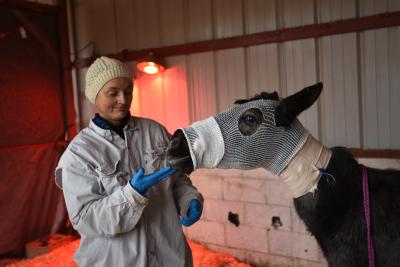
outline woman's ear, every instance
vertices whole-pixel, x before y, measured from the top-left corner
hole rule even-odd
[[[277,127],[281,126],[285,127],[289,126],[298,115],[303,111],[311,106],[318,98],[324,85],[320,82],[313,85],[305,88],[298,92],[281,100],[280,104],[276,107],[275,112],[275,121]]]

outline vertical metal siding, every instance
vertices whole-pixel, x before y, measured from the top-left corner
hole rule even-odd
[[[207,52],[205,53],[196,54],[188,56],[188,74],[187,78],[188,84],[190,118],[191,122],[204,119],[217,113],[217,99],[215,61],[215,52]]]
[[[92,17],[92,1],[82,0],[76,0],[74,5],[75,9],[75,22],[77,30],[76,33],[75,40],[77,48],[76,57],[83,58],[90,57],[92,52],[92,47],[85,47],[91,42],[95,42],[94,31],[95,33]]]
[[[163,97],[163,101],[162,105],[164,109],[164,120],[159,122],[166,126],[170,133],[173,133],[177,128],[189,125],[189,112],[188,93],[186,76],[187,64],[185,56],[176,56],[168,58],[167,64],[172,67],[169,68],[163,73],[162,78],[163,83],[162,87]],[[142,88],[142,90],[146,90],[148,88]]]
[[[158,1],[156,0],[145,0],[147,1],[139,0],[134,0],[134,16],[133,18],[137,26],[136,35],[133,37],[137,39],[137,47],[134,49],[142,49],[147,48],[156,47],[160,46],[160,33],[159,22]],[[125,27],[130,27],[129,25],[125,25]]]
[[[261,92],[262,91],[266,91],[270,92],[275,91],[280,92],[279,80],[278,57],[278,44],[269,44],[267,45],[262,45],[250,47],[246,49],[247,57],[247,76],[248,96],[251,97]]]
[[[309,85],[313,84],[317,81],[316,72],[315,43],[314,39],[306,39],[308,40],[286,42],[282,45],[283,61],[281,61],[283,73],[281,73],[282,84],[285,84],[285,92],[283,96],[290,95]],[[319,138],[318,125],[318,109],[316,103],[307,110],[300,114],[299,119],[315,138]]]
[[[248,96],[251,97],[263,91],[271,92],[280,90],[279,79],[278,44],[267,44],[263,45],[253,46],[246,48],[246,84],[248,88]],[[244,13],[245,33],[250,34],[259,32],[277,30],[276,0],[246,0],[244,6],[245,11]]]
[[[184,23],[187,24],[186,29],[186,33],[187,42],[194,42],[202,40],[209,40],[214,38],[213,29],[213,17],[212,0],[204,0],[200,1],[196,0],[188,0],[184,2],[186,3],[185,10],[187,15],[185,17],[186,19]]]
[[[116,51],[117,46],[116,25],[114,3],[112,0],[92,0],[92,6],[91,4],[92,12],[92,16],[91,16],[94,33],[94,41],[96,45],[96,52],[101,55],[109,53],[109,51]]]
[[[345,19],[354,18],[356,14],[356,0],[317,0],[318,14],[318,22],[322,23]]]
[[[172,125],[179,124],[167,116],[173,112],[167,108],[173,100],[153,87],[158,86],[168,91],[171,86],[178,86],[180,90],[174,91],[174,97],[187,101],[187,106],[174,104],[174,113],[188,113],[187,117],[180,117],[181,124],[206,117],[231,106],[234,100],[254,95],[263,90],[271,91],[277,90],[282,97],[320,80],[324,83],[324,90],[319,102],[301,115],[300,119],[311,132],[328,146],[339,145],[369,148],[400,148],[400,126],[397,122],[400,111],[400,66],[400,31],[397,27],[358,33],[354,33],[275,44],[270,44],[190,55],[181,56],[167,59],[174,71],[160,77],[165,80],[158,84],[155,79],[140,75],[137,80],[137,96],[141,103],[159,96],[153,109],[145,105],[140,105],[140,114],[163,113],[155,118]],[[189,0],[133,0],[75,0],[75,7],[78,50],[94,40],[98,54],[118,53],[123,49],[134,50],[234,36],[291,27],[350,18],[400,10],[400,1],[396,0],[302,0],[298,1],[284,0],[207,0],[203,1]],[[86,70],[80,70],[81,97],[83,98],[84,82],[82,77]],[[93,110],[82,100],[83,116]],[[79,53],[79,57],[89,56],[92,49],[88,47]]]
[[[396,140],[399,136],[392,136],[390,132],[398,133],[398,123],[395,121],[390,121],[392,112],[399,114],[396,103],[393,108],[391,97],[399,94],[392,95],[392,91],[397,91],[400,89],[390,86],[391,81],[396,79],[400,73],[398,72],[399,56],[400,51],[393,49],[396,45],[390,43],[394,42],[398,44],[398,38],[389,38],[389,34],[399,35],[398,31],[390,31],[387,29],[380,30],[369,31],[362,34],[362,46],[363,50],[362,57],[363,70],[362,74],[363,88],[363,102],[364,138],[365,136],[364,144],[366,148],[380,148],[395,147]]]
[[[158,2],[160,7],[160,27],[161,45],[166,46],[178,44],[181,44],[185,42],[184,27],[185,23],[184,18],[184,9],[183,0],[176,0],[162,1],[162,0]]]
[[[138,40],[136,32],[137,32],[137,24],[135,19],[136,15],[134,3],[132,0],[119,0],[115,2],[115,14],[117,19],[115,19],[116,23],[116,27],[115,31],[116,39],[117,44],[116,51],[121,51],[127,48],[137,49],[138,45]],[[129,27],[126,26],[129,25]]]
[[[243,19],[242,0],[214,0],[213,2],[214,16],[213,21],[214,19],[215,38],[222,38],[241,35],[243,34]]]
[[[329,146],[338,145],[353,147],[359,147],[360,143],[359,135],[360,131],[358,96],[357,50],[356,34],[352,34],[338,35],[331,37],[322,38],[321,43],[322,56],[320,57],[321,79],[325,84],[325,88],[321,103],[322,129],[324,143]]]
[[[259,32],[276,30],[276,5],[275,0],[245,0],[244,8],[244,12],[245,32],[247,34],[255,33]]]
[[[279,64],[281,65],[280,72],[280,76],[282,87],[283,97],[294,93],[306,86],[313,84],[317,81],[316,70],[315,39],[308,39],[306,40],[292,41],[279,44],[281,56]],[[278,28],[284,28],[300,26],[314,23],[314,8],[312,0],[303,0],[297,1],[283,0],[279,9],[282,13],[278,15]],[[315,138],[319,138],[318,111],[318,106],[315,104],[300,115],[299,119]]]
[[[222,111],[227,108],[232,106],[235,100],[239,99],[243,99],[247,97],[247,92],[245,74],[245,63],[244,50],[245,49],[241,48],[234,49],[224,50],[216,52],[216,64],[217,96],[217,110]]]
[[[400,125],[399,121],[400,109],[400,53],[399,49],[400,45],[400,27],[388,29],[388,53],[389,57],[388,62],[389,68],[388,72],[389,78],[389,83],[388,87],[390,91],[389,99],[389,104],[390,108],[389,112],[390,120],[390,138],[391,142],[390,147],[400,149]],[[400,5],[400,1],[396,2]]]
[[[361,143],[360,138],[359,104],[358,81],[357,33],[350,33],[332,36],[323,37],[318,40],[319,46],[319,66],[320,80],[324,82],[324,89],[321,99],[321,139],[325,145],[329,146],[342,145],[340,146],[359,147]],[[327,22],[355,17],[356,13],[356,2],[343,0],[339,1],[325,0],[318,2],[318,7],[319,13],[318,20],[321,22]]]

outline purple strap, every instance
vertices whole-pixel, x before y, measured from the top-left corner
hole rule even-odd
[[[367,227],[367,231],[368,251],[369,263],[369,267],[375,267],[375,263],[374,252],[373,242],[371,232],[371,219],[370,212],[369,195],[368,180],[368,176],[366,167],[362,165],[363,186],[364,204],[365,219]]]

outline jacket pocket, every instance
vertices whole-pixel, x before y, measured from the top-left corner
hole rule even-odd
[[[104,188],[108,195],[109,194],[110,194],[122,186],[126,185],[129,179],[128,175],[130,174],[124,170],[120,170],[119,165],[120,165],[120,161],[119,160],[111,164],[104,164],[98,168],[98,172],[100,181]]]
[[[146,172],[153,172],[159,170],[165,166],[165,159],[166,153],[165,151],[166,147],[162,146],[157,146],[157,147],[145,150],[144,152],[144,156],[145,166]]]

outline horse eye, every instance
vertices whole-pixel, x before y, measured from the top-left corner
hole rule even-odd
[[[245,118],[245,120],[249,123],[253,123],[257,121],[256,117],[253,115],[247,115]]]
[[[263,119],[262,111],[256,108],[251,108],[247,110],[239,117],[238,124],[239,131],[245,136],[249,136],[255,133],[262,123]]]

